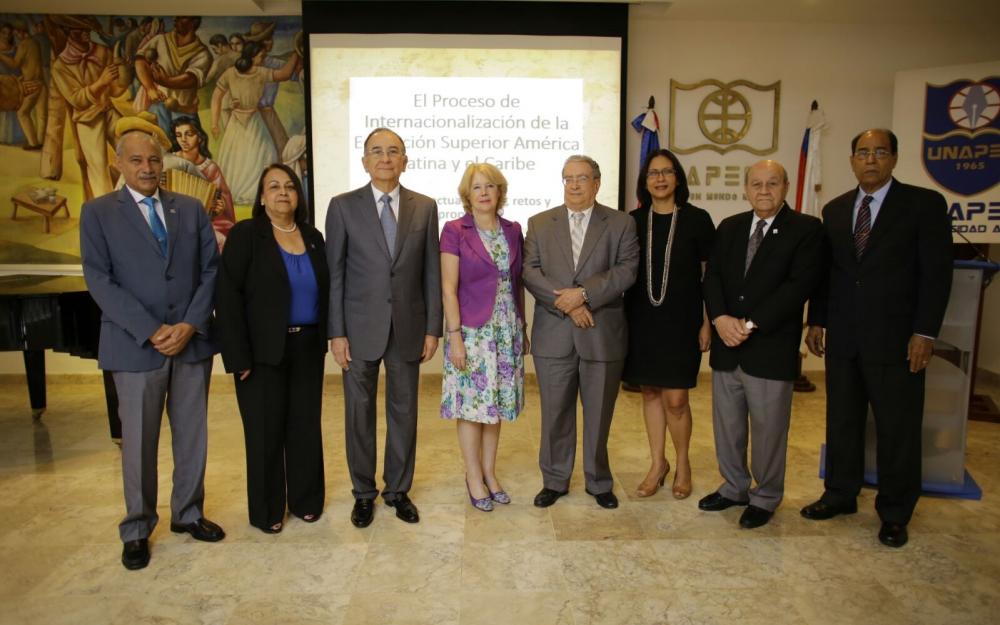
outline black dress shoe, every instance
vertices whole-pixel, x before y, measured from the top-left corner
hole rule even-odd
[[[351,515],[351,521],[354,526],[359,528],[363,528],[368,526],[372,523],[374,514],[374,505],[372,499],[356,499]]]
[[[391,500],[386,500],[386,505],[395,508],[396,517],[408,523],[419,523],[419,516],[417,508],[409,498],[406,493],[398,494],[397,499]]]
[[[739,523],[742,528],[749,529],[753,529],[767,524],[773,515],[773,512],[753,505],[752,504],[747,506],[740,518]]]
[[[702,498],[698,503],[699,510],[708,511],[721,511],[734,506],[747,506],[750,501],[736,501],[723,496],[717,491]]]
[[[594,497],[599,506],[606,509],[616,509],[619,505],[619,501],[612,491],[608,491],[604,493],[596,494],[587,491],[587,493]]]
[[[812,520],[826,520],[842,514],[853,514],[857,512],[857,504],[855,500],[849,504],[835,505],[827,503],[821,499],[802,508],[800,514],[805,518]]]
[[[889,547],[898,548],[904,546],[908,540],[908,533],[905,525],[894,523],[883,522],[878,537],[881,543]]]
[[[148,565],[150,558],[150,552],[147,538],[124,542],[122,557],[122,563],[126,569],[132,570],[136,570],[144,568]]]
[[[559,498],[567,494],[568,491],[558,491],[547,488],[542,488],[534,499],[534,506],[542,508],[548,507],[555,503]]]
[[[210,521],[203,517],[192,523],[184,524],[171,523],[170,528],[173,533],[188,533],[198,541],[213,542],[221,541],[225,536],[224,530],[218,525]]]

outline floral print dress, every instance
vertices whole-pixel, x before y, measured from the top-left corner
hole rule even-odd
[[[503,420],[510,422],[515,420],[523,407],[524,399],[524,337],[517,311],[509,271],[509,248],[502,229],[498,228],[494,231],[478,231],[483,244],[497,267],[502,268],[491,318],[480,328],[461,326],[461,332],[466,352],[466,369],[458,370],[449,360],[450,346],[447,342],[444,348],[444,367],[441,414],[446,419],[459,418],[479,423],[495,424]]]

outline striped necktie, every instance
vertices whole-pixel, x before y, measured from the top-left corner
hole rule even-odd
[[[574,269],[577,266],[585,235],[583,224],[583,220],[585,216],[582,212],[572,213],[572,218],[573,222],[571,226],[571,239]]]
[[[857,259],[860,259],[866,248],[870,237],[871,229],[871,214],[870,205],[874,198],[870,195],[866,195],[862,201],[858,211],[854,232],[854,242]]]

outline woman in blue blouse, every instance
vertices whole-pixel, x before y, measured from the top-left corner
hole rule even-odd
[[[244,426],[246,446],[249,522],[266,533],[282,531],[286,509],[306,522],[315,522],[323,511],[325,492],[320,418],[323,386],[329,282],[322,235],[307,223],[308,210],[299,180],[288,166],[273,163],[264,170],[259,182],[251,219],[240,222],[231,230],[221,259],[217,283],[216,312],[226,372],[234,373],[237,399]]]

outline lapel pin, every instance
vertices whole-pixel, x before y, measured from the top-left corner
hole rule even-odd
[[[772,230],[773,234],[778,234],[779,230],[775,228],[775,229]]]

